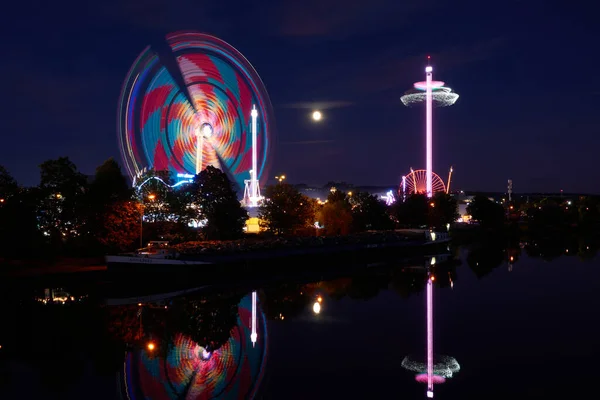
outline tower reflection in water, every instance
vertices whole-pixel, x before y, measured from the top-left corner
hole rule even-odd
[[[419,360],[421,358],[406,356],[402,362],[402,367],[417,374],[415,378],[419,382],[427,384],[427,398],[434,398],[434,384],[439,384],[444,383],[446,379],[450,378],[460,370],[460,366],[456,360],[452,357],[441,355],[434,355],[433,323],[434,319],[433,314],[433,286],[436,278],[432,268],[435,264],[435,257],[433,257],[430,264],[427,269],[426,299],[427,333],[427,346],[425,362]]]
[[[135,349],[127,354],[121,376],[122,398],[130,400],[150,399],[154,400],[197,399],[254,399],[263,377],[267,351],[267,328],[265,316],[260,307],[256,292],[242,298],[238,306],[237,324],[231,330],[229,339],[217,349],[212,350],[197,343],[185,334],[175,333],[171,342],[164,353],[158,354],[146,348]]]

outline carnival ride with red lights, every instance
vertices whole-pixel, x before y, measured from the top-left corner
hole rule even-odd
[[[256,205],[260,197],[260,182],[266,180],[271,146],[273,119],[272,107],[265,87],[258,74],[246,58],[232,46],[218,38],[197,32],[178,32],[167,35],[166,42],[170,51],[160,52],[149,46],[138,56],[126,77],[121,93],[118,110],[118,137],[126,170],[133,180],[146,169],[167,170],[176,175],[196,175],[210,164],[225,172],[240,189],[245,188],[245,195],[248,205]]]

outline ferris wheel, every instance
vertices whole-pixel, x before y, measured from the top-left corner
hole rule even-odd
[[[407,175],[403,177],[400,191],[403,195],[418,194],[425,194],[427,190],[426,179],[426,170],[411,170],[411,172]],[[432,174],[432,189],[433,193],[440,192],[446,192],[446,186],[442,179],[434,172]]]
[[[119,376],[124,397],[131,400],[140,399],[254,399],[264,377],[268,349],[266,316],[259,306],[256,316],[260,334],[253,340],[249,323],[252,313],[252,304],[250,296],[245,296],[237,306],[237,318],[226,342],[217,349],[211,349],[204,343],[198,343],[188,333],[174,332],[171,342],[161,351],[153,350],[154,354],[150,355],[148,348],[134,348],[126,354],[124,366]]]
[[[118,136],[123,159],[128,173],[134,179],[143,169],[168,170],[173,174],[196,175],[210,164],[224,171],[241,189],[249,177],[257,182],[267,177],[267,162],[271,145],[270,134],[273,123],[272,107],[264,84],[248,60],[232,46],[215,37],[197,32],[178,32],[167,35],[166,42],[170,51],[159,52],[149,46],[137,58],[126,77],[120,97],[118,113]]]

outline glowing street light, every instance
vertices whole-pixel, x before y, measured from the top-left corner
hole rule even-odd
[[[317,110],[315,110],[312,114],[312,119],[317,122],[323,119],[321,118],[323,117],[321,112]]]
[[[277,179],[279,183],[280,183],[287,178],[286,177],[285,175],[279,175],[281,176],[276,176],[275,179]]]
[[[156,197],[156,195],[154,194],[149,194],[148,197],[149,200],[154,200]]]
[[[155,344],[153,342],[149,342],[147,345],[147,349],[150,351],[153,351],[155,348]]]
[[[313,304],[313,311],[315,314],[319,314],[321,310],[321,305],[318,301]]]

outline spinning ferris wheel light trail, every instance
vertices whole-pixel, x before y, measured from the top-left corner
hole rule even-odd
[[[232,178],[238,189],[245,189],[247,206],[256,206],[260,197],[260,184],[265,182],[268,176],[268,158],[271,145],[272,107],[265,87],[256,71],[245,57],[229,44],[215,37],[197,32],[178,32],[167,35],[166,42],[170,51],[160,52],[149,46],[137,58],[125,79],[119,103],[118,116],[118,136],[125,168],[133,180],[144,170],[169,171],[172,175],[183,174],[196,175],[210,165],[220,169]]]

